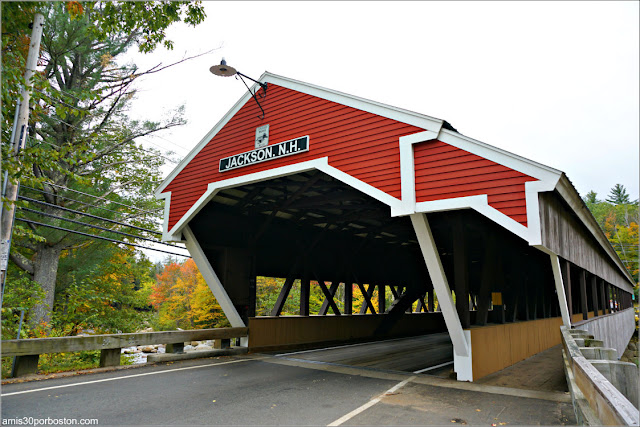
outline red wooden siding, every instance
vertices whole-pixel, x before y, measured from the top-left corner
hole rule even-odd
[[[439,141],[430,141],[414,144],[415,177],[416,183],[416,200],[420,202],[467,196],[487,194],[489,205],[495,208],[523,225],[527,225],[525,192],[524,183],[536,179],[466,151]]]
[[[423,129],[272,84],[269,84],[267,96],[261,103],[266,112],[264,120],[259,120],[260,110],[251,98],[171,182],[163,192],[172,192],[168,228],[171,229],[205,192],[209,183],[323,157],[328,157],[330,165],[397,198],[401,197],[399,154],[399,137],[419,132]],[[307,135],[310,137],[310,151],[220,173],[219,159],[254,149],[255,128],[269,123],[269,140],[272,144]]]

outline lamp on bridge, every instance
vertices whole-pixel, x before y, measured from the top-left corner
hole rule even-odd
[[[226,60],[222,57],[221,64],[210,67],[210,72],[215,75],[225,77],[236,76],[236,80],[239,76],[258,105],[262,112],[261,120],[264,119],[265,112],[263,108],[259,102],[256,93],[261,98],[265,98],[268,86],[267,83],[263,83],[256,80],[238,71],[233,67],[227,65]],[[246,78],[256,83],[261,87],[263,91],[262,93],[258,93],[258,89],[256,92],[252,92],[246,83],[247,82],[243,79]]]

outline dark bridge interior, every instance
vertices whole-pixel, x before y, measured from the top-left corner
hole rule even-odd
[[[285,288],[296,280],[368,285],[391,287],[397,299],[384,311],[404,313],[417,299],[419,309],[433,311],[433,288],[409,217],[391,217],[388,206],[319,171],[310,171],[220,191],[198,214],[189,225],[240,313],[245,319],[255,315],[255,276],[285,277]],[[463,326],[558,316],[559,311],[549,257],[471,209],[427,214],[450,286],[456,296],[456,304]],[[327,287],[324,295],[336,293]],[[305,312],[301,301],[301,314],[318,314]],[[350,303],[345,310],[350,315]],[[280,294],[286,298],[286,289]]]

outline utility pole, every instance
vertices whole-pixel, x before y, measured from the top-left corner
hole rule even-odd
[[[43,32],[44,16],[40,13],[36,13],[33,22],[29,49],[26,64],[26,68],[24,76],[25,80],[25,85],[22,91],[22,102],[18,104],[19,110],[12,137],[13,155],[17,156],[20,151],[24,148],[24,144],[26,139],[29,116],[29,109],[31,89],[33,85],[32,78],[36,70],[37,62],[39,55],[41,38]],[[15,212],[15,203],[17,199],[19,184],[18,182],[13,182],[7,179],[3,186],[6,188],[7,209],[3,209],[2,216],[0,220],[0,277],[2,289],[2,298],[4,295],[4,290]]]

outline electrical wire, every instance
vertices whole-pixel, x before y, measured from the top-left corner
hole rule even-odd
[[[126,213],[112,210],[79,200],[57,194],[51,193],[23,185],[20,187],[26,189],[47,195],[50,195],[54,197],[79,203],[85,206],[99,209],[120,215],[124,215]],[[112,200],[106,199],[102,199],[109,202]]]
[[[70,222],[76,224],[100,230],[133,238],[173,247],[180,247],[175,245],[166,243],[164,242],[126,233],[119,231],[113,230],[95,225],[84,223],[80,221],[74,220],[43,212],[23,207],[19,207],[19,209],[39,215]]]
[[[134,247],[175,255],[184,257],[191,258],[190,256],[158,249],[146,247],[141,245],[138,245],[118,240],[90,234],[77,231],[49,225],[35,221],[25,219],[21,218],[16,218],[17,221],[19,221],[32,224],[37,226],[41,226],[84,236],[98,239],[108,241],[119,244],[122,244]]]
[[[144,210],[144,209],[129,205],[110,200],[111,199],[106,199],[100,196],[93,195],[69,188],[65,186],[60,185],[47,182],[46,184],[52,186],[76,193],[102,200],[108,201],[115,204],[125,207],[137,210],[151,215],[155,215],[157,213],[150,211]],[[162,209],[161,207],[156,210]]]
[[[41,201],[22,196],[18,196],[19,199],[34,203],[40,204],[46,206],[80,215],[99,220],[127,227],[154,234],[161,235],[162,233],[152,230],[140,227],[133,225],[123,223],[113,220],[101,217],[67,208]]]

